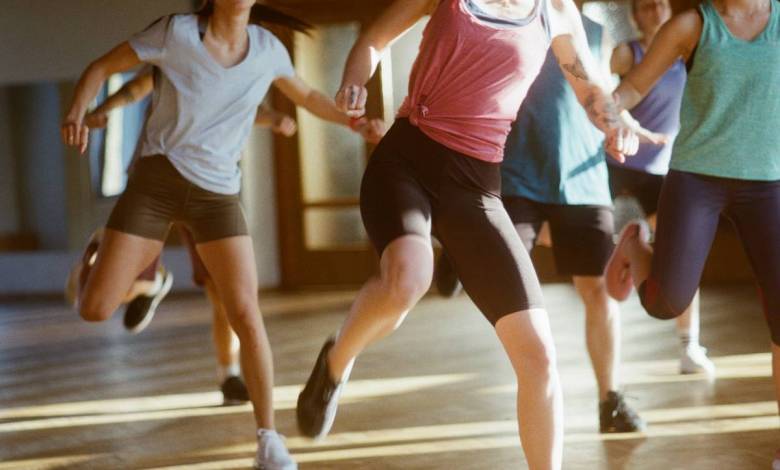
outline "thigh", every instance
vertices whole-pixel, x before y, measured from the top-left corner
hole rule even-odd
[[[543,308],[542,292],[528,252],[518,234],[500,198],[495,195],[460,190],[442,193],[440,206],[436,214],[437,233],[466,291],[477,306],[493,325],[506,315],[535,308]]]
[[[257,301],[258,282],[254,251],[251,238],[247,236],[236,236],[197,244],[196,248],[206,267],[216,288],[221,301],[230,313],[253,313],[258,310]]]
[[[763,306],[772,331],[773,342],[780,345],[780,182],[749,182],[736,196],[736,201],[730,205],[728,212],[736,227],[755,274],[761,290]]]
[[[614,221],[612,208],[602,206],[575,206],[555,206],[549,209],[550,215],[549,219],[555,262],[558,274],[568,276],[602,276],[608,260],[614,248],[613,236],[614,232]]]
[[[362,220],[371,241],[380,257],[391,242],[405,236],[416,236],[430,240],[432,211],[431,196],[420,180],[421,176],[398,154],[404,151],[402,142],[396,142],[394,136],[384,138],[370,159],[361,183],[360,206]]]
[[[106,229],[99,247],[95,264],[91,269],[82,296],[82,302],[93,307],[100,306],[101,311],[113,311],[119,306],[140,273],[158,257],[163,247],[163,242],[116,231],[112,229]]]
[[[530,252],[536,244],[544,222],[547,219],[540,203],[521,197],[506,196],[502,198],[504,206],[525,248]]]
[[[727,190],[714,179],[690,173],[673,171],[666,177],[660,198],[653,256],[650,275],[640,289],[640,293],[645,299],[645,303],[653,304],[659,299],[676,311],[682,311],[689,305],[699,286],[703,269],[718,227],[720,216],[726,205]]]

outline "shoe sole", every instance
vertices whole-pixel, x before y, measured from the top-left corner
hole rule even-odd
[[[132,328],[127,329],[128,332],[132,334],[137,334],[144,330],[151,322],[156,312],[156,309],[172,288],[173,276],[169,273],[167,273],[163,281],[160,291],[155,296],[153,300],[148,313],[139,324]]]

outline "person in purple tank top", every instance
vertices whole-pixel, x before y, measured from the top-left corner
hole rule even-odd
[[[655,220],[662,184],[668,171],[674,139],[680,129],[680,108],[686,81],[686,66],[679,58],[659,80],[642,101],[629,111],[647,129],[670,136],[669,142],[664,145],[641,145],[637,154],[621,165],[610,163],[609,168],[611,190],[614,198],[625,196],[633,197],[637,199],[652,229],[655,230]],[[638,39],[623,43],[616,47],[612,55],[611,64],[613,73],[624,76],[643,60],[646,51],[660,29],[673,15],[668,0],[633,0],[631,3],[634,21],[642,36]],[[703,373],[714,374],[714,365],[706,355],[706,349],[699,345],[699,297],[697,293],[693,303],[675,322],[680,342],[680,374]]]

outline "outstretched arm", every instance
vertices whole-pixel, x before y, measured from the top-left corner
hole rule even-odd
[[[432,12],[438,4],[438,0],[395,0],[379,17],[378,19],[361,33],[350,53],[345,66],[341,87],[336,97],[336,101],[338,108],[353,117],[362,116],[365,112],[365,106],[367,98],[367,92],[365,85],[374,73],[385,49],[412,27],[424,16]]]
[[[352,118],[336,106],[334,100],[311,87],[300,78],[296,77],[282,77],[274,81],[274,85],[295,104],[304,108],[316,116],[328,121],[347,126],[360,133],[369,143],[376,143],[382,137],[375,134],[378,128],[377,120],[358,119]],[[382,122],[381,128],[385,127]]]
[[[552,49],[566,78],[572,87],[580,103],[595,126],[606,134],[606,151],[618,161],[625,161],[625,156],[636,153],[639,142],[634,123],[626,123],[610,93],[606,75],[595,62],[590,52],[581,17],[572,0],[550,0],[550,22],[553,36]]]
[[[88,128],[103,128],[107,125],[108,113],[112,110],[126,106],[141,100],[150,94],[153,90],[154,86],[153,73],[149,70],[140,73],[130,81],[126,83],[115,93],[111,95],[92,111],[85,116],[84,123]]]
[[[702,19],[695,10],[688,10],[674,17],[662,27],[654,39],[642,62],[633,67],[623,79],[614,94],[620,105],[626,109],[630,109],[637,105],[669,68],[680,58],[687,61],[695,49],[700,37],[702,28]]]
[[[78,148],[82,154],[86,151],[88,140],[88,128],[83,121],[89,105],[95,98],[106,79],[113,74],[126,71],[138,65],[140,61],[136,53],[131,47],[128,42],[124,42],[105,55],[90,64],[82,75],[76,87],[72,103],[61,127],[61,132],[64,143]]]

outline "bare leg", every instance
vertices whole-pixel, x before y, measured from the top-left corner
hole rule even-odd
[[[433,253],[430,240],[414,235],[407,235],[399,238],[390,243],[383,252],[380,264],[380,276],[370,279],[362,288],[353,304],[349,313],[328,356],[328,365],[335,382],[340,382],[346,372],[359,354],[369,345],[388,335],[399,326],[408,312],[426,292],[431,284],[433,269]]]
[[[530,469],[535,470],[561,469],[562,460],[563,438],[563,399],[556,364],[556,355],[546,311],[541,308],[513,313],[500,319],[496,325],[496,331],[513,366],[518,381],[517,412],[521,441]]]
[[[211,303],[213,311],[213,316],[212,335],[217,357],[217,361],[220,368],[226,369],[239,363],[239,352],[240,346],[238,338],[230,326],[226,313],[217,292],[216,287],[210,278],[205,283],[205,287],[207,295]]]
[[[599,401],[604,401],[609,391],[617,390],[619,385],[617,377],[619,370],[621,329],[618,303],[608,296],[603,276],[574,276],[573,282],[585,306],[586,316],[586,335],[587,347],[598,385]]]
[[[260,312],[257,295],[258,285],[254,253],[250,237],[246,236],[237,236],[196,245],[197,249],[208,271],[211,275],[219,297],[222,301],[228,320],[240,339],[241,361],[250,397],[253,404],[255,418],[258,428],[274,429],[274,421],[272,395],[273,389],[273,366],[270,346]]]
[[[91,268],[82,293],[79,300],[79,312],[86,321],[103,321],[108,319],[124,300],[136,281],[138,274],[152,262],[162,249],[163,242],[124,233],[109,229],[106,229],[98,250],[95,264]]]

